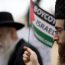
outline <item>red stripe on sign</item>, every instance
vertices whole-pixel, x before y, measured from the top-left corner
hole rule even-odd
[[[35,20],[34,15],[34,5],[32,1],[33,0],[30,0],[30,23],[31,25],[34,20]]]

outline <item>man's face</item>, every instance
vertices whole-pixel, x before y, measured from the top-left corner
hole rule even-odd
[[[65,44],[65,35],[64,24],[64,20],[58,19],[57,18],[55,26],[56,30],[56,33],[55,31],[56,34],[54,38],[56,42],[57,41],[58,44]]]
[[[65,35],[64,24],[64,20],[58,19],[57,18],[55,26],[56,30],[56,34],[54,38],[55,40],[56,42],[57,40],[59,50],[58,48],[59,58],[58,62],[59,60],[58,65],[65,65]]]
[[[4,27],[0,27],[0,54],[3,54],[7,52],[12,45],[13,43],[13,41],[11,37],[11,31],[12,33],[11,28]]]

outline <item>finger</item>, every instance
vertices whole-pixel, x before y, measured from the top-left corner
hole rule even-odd
[[[23,57],[28,58],[29,58],[31,57],[25,54],[23,54]]]
[[[26,51],[23,53],[27,55],[30,56],[30,53],[27,51]]]
[[[30,58],[24,55],[23,58],[24,63],[25,62],[29,62],[30,60]]]
[[[29,55],[31,55],[31,53],[32,52],[28,51],[28,47],[24,46],[24,50],[28,52]]]
[[[27,62],[27,58],[23,57],[23,61],[26,62]]]
[[[27,59],[23,57],[23,61],[26,63],[30,61],[30,59]]]
[[[34,52],[28,47],[24,46],[24,49],[30,53],[30,54]]]

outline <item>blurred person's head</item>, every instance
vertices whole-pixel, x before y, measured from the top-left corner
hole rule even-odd
[[[0,12],[0,55],[6,53],[12,46],[12,44],[13,46],[18,39],[17,33],[17,29],[18,30],[24,26],[23,24],[18,23],[14,22],[13,18],[11,14],[7,12]]]
[[[65,1],[63,0],[59,0],[61,1],[57,0],[56,3],[55,9],[55,13],[56,25],[55,23],[56,33],[55,31],[56,34],[54,38],[56,42],[57,41],[59,49],[58,48],[59,56],[59,60],[58,65],[65,65]]]

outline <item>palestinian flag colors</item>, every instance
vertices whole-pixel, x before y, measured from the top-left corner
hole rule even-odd
[[[53,38],[55,29],[54,24],[55,26],[55,19],[53,15],[47,12],[41,8],[36,4],[31,1],[33,0],[30,0],[30,24],[32,21],[32,26],[35,37],[41,42],[46,45],[50,47],[52,47],[53,43]]]

